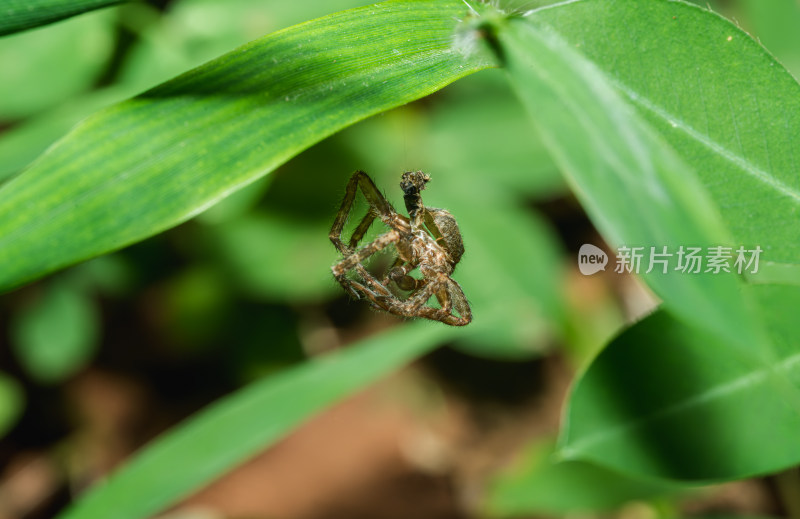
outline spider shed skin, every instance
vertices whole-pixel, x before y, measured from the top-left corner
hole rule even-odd
[[[364,171],[356,171],[349,180],[342,203],[329,234],[330,240],[344,257],[331,268],[334,277],[350,295],[357,299],[365,299],[374,308],[407,318],[419,317],[442,322],[454,326],[464,326],[473,320],[470,306],[460,286],[451,276],[464,252],[463,240],[455,219],[447,210],[424,207],[421,195],[431,177],[421,171],[403,172],[400,183],[409,217],[397,213]],[[363,266],[363,262],[382,250],[393,245],[398,255],[380,280]],[[360,188],[370,207],[356,227],[346,244],[342,238],[343,228],[353,209],[356,195]],[[368,243],[357,246],[377,217],[389,230]],[[434,296],[442,308],[435,308],[427,303]],[[418,268],[422,278],[418,279],[409,274]],[[405,296],[398,295],[397,291],[408,292]]]

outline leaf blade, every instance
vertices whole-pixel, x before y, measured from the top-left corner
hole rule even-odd
[[[511,19],[497,28],[497,36],[511,81],[573,188],[600,230],[613,244],[644,248],[665,246],[674,251],[681,245],[711,247],[731,240],[714,206],[688,166],[661,138],[613,89],[603,72],[571,48],[555,29],[536,20],[534,11],[524,19]],[[646,273],[642,270],[642,276],[664,300],[667,309],[688,322],[712,329],[748,356],[754,356],[753,346],[767,346],[761,339],[763,331],[750,312],[751,304],[741,292],[738,280],[730,273],[686,275],[656,270]],[[765,350],[754,353],[764,359]]]
[[[462,76],[493,65],[489,58],[479,53],[466,55],[454,46],[452,33],[465,4],[451,0],[398,0],[338,13],[284,30],[247,45],[144,94],[92,116],[36,161],[29,169],[4,185],[0,192],[0,290],[7,290],[44,273],[134,242],[190,218],[233,191],[257,179],[308,146],[358,120],[431,93]]]

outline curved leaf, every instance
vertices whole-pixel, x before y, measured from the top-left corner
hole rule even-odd
[[[604,350],[574,386],[559,449],[564,457],[585,459],[637,476],[704,481],[742,478],[783,469],[800,463],[800,445],[797,441],[800,417],[792,399],[785,399],[776,388],[770,367],[757,367],[730,353],[726,342],[700,329],[683,324],[663,312],[658,312],[627,330]],[[800,304],[800,291],[796,287],[755,286],[750,288],[760,301],[775,349],[775,370],[796,385],[800,385],[799,328],[795,312]]]
[[[25,171],[0,188],[0,291],[8,289],[69,264],[130,244],[190,218],[235,190],[259,178],[310,145],[360,119],[429,94],[460,77],[494,64],[489,57],[457,47],[452,32],[467,7],[458,0],[398,0],[342,12],[302,24],[257,40],[135,98],[89,117]]]
[[[580,54],[554,28],[539,22],[536,11],[525,17],[498,22],[496,29],[497,44],[512,83],[531,114],[548,146],[598,227],[613,244],[645,249],[665,247],[676,252],[681,245],[708,247],[732,242],[712,202],[688,165],[614,89],[604,73]],[[657,269],[645,273],[646,266],[639,272],[664,301],[666,308],[688,322],[712,330],[749,356],[755,348],[766,347],[760,325],[752,316],[749,303],[740,291],[740,283],[732,273],[685,274]],[[637,4],[627,1],[633,16]]]
[[[5,0],[0,10],[3,15],[0,19],[0,36],[50,23],[92,10],[121,3],[126,0]]]

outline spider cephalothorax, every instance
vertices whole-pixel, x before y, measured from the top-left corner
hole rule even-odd
[[[373,307],[406,317],[423,317],[456,326],[467,325],[472,319],[471,310],[460,286],[450,277],[464,250],[461,234],[453,216],[447,210],[425,207],[420,194],[431,177],[420,171],[403,173],[400,185],[409,217],[398,214],[379,191],[368,175],[362,171],[356,171],[348,183],[343,201],[330,232],[330,239],[344,257],[331,268],[335,278],[355,299],[365,297]],[[398,255],[380,281],[363,266],[365,259],[393,244]],[[358,187],[360,187],[370,207],[355,229],[347,245],[342,240],[343,227],[352,209]],[[379,218],[390,230],[357,250],[356,248],[375,218]],[[390,289],[392,283],[401,290],[410,293],[402,299]],[[437,299],[441,308],[429,307],[428,302],[432,296]],[[410,274],[417,267],[422,278],[414,278]],[[352,270],[356,279],[347,276]]]

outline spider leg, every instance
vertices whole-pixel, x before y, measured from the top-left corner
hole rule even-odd
[[[410,312],[418,312],[427,302],[431,297],[442,289],[446,285],[439,279],[433,279],[425,278],[418,281],[418,290],[411,294],[407,300],[405,301]]]
[[[345,277],[343,282],[350,284],[355,292],[355,298],[360,299],[360,294],[365,295],[371,306],[377,309],[386,311],[393,314],[401,316],[408,316],[401,307],[402,303],[396,296],[387,290],[385,286],[380,283],[365,269],[360,264],[356,267],[368,286]]]
[[[366,283],[370,288],[359,282],[349,278],[344,274],[340,275],[334,274],[335,278],[354,299],[361,299],[363,294],[369,299],[374,301],[380,298],[396,297],[381,284],[360,264],[353,267],[359,275]]]
[[[449,310],[450,317],[453,318],[452,322],[444,321],[448,324],[451,324],[456,326],[460,326],[468,324],[472,321],[472,313],[468,302],[459,284],[451,278],[448,277],[446,295],[447,293],[447,298],[451,300],[456,311],[459,313],[460,317],[456,318]]]
[[[471,310],[459,285],[452,278],[440,273],[437,278],[426,283],[423,289],[411,296],[406,302],[408,315],[413,316],[419,316],[438,321],[454,326],[462,326],[470,323],[472,319]],[[432,295],[436,296],[442,308],[438,309],[425,305]],[[459,316],[452,314],[453,307],[458,312]]]
[[[339,251],[345,255],[350,254],[357,243],[365,234],[375,217],[379,217],[386,222],[395,220],[395,212],[389,203],[383,196],[368,175],[364,172],[359,170],[352,175],[345,189],[345,194],[329,235],[330,240]],[[360,187],[370,207],[369,212],[362,219],[349,241],[349,246],[345,245],[342,239],[342,233],[349,214],[353,206],[358,188]]]
[[[386,288],[365,269],[361,262],[399,239],[397,231],[392,230],[380,236],[354,253],[350,253],[332,267],[332,272],[336,280],[353,296],[357,299],[361,298],[359,292],[369,298],[372,291],[366,289],[363,285],[348,278],[346,274],[349,270],[354,269],[368,285],[382,297],[394,297]]]
[[[370,288],[354,280],[347,279],[348,283],[352,284],[354,289],[366,296],[371,306],[380,309],[387,310],[387,305],[386,301],[395,297],[389,293],[377,293]],[[356,293],[356,297],[360,299],[360,295]]]
[[[398,240],[400,236],[396,231],[392,230],[380,236],[354,253],[348,253],[345,257],[332,267],[332,271],[335,277],[343,275],[349,270],[354,268],[367,258],[382,249]]]
[[[446,288],[443,287],[436,291],[435,295],[443,311],[449,314],[452,312],[452,299],[447,292]]]
[[[357,245],[361,240],[364,236],[375,219],[375,215],[371,209],[370,209],[353,232],[348,244],[350,249],[355,249]]]

